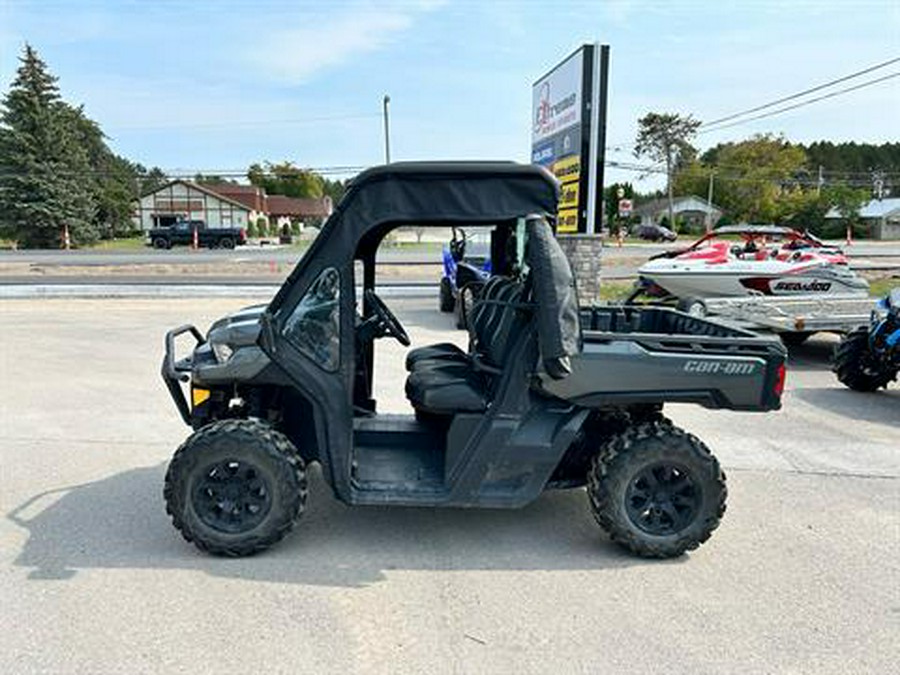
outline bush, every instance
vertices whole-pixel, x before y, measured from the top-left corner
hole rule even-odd
[[[264,216],[259,216],[256,220],[256,225],[259,238],[268,236],[269,230],[269,223],[268,219]]]

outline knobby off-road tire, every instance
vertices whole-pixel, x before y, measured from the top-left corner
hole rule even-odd
[[[718,526],[726,508],[727,491],[724,474],[717,460],[700,440],[669,423],[647,422],[631,427],[605,441],[593,459],[588,476],[587,490],[592,511],[599,525],[609,533],[612,540],[640,556],[652,558],[676,557],[703,544]]]
[[[471,285],[467,285],[460,289],[456,301],[456,329],[468,329],[469,314],[475,303],[475,293]]]
[[[284,435],[263,423],[250,420],[224,420],[207,425],[189,437],[175,453],[166,473],[164,492],[167,512],[185,539],[208,553],[235,557],[255,554],[281,540],[292,528],[304,510],[307,493],[306,467],[294,446]]]
[[[833,369],[841,383],[848,387],[857,391],[872,392],[884,387],[896,377],[896,373],[881,366],[869,350],[869,335],[868,328],[861,327],[843,337],[835,351]]]
[[[450,281],[447,277],[443,277],[440,282],[439,297],[439,311],[446,313],[453,312],[455,305],[455,298],[454,298]]]

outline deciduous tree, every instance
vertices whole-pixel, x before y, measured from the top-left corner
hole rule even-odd
[[[691,160],[696,154],[696,150],[690,143],[701,123],[689,115],[685,117],[677,114],[665,113],[649,113],[638,121],[638,131],[634,153],[638,157],[648,157],[656,162],[661,162],[665,164],[667,180],[668,212],[669,223],[674,223],[673,192],[673,179],[676,168]]]

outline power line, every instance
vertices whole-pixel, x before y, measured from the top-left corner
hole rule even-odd
[[[381,119],[381,114],[354,114],[273,120],[247,120],[243,121],[198,123],[179,124],[121,125],[123,126],[110,125],[108,129],[120,131],[198,129],[215,128],[258,127],[280,125],[297,125],[377,118]]]
[[[896,72],[891,74],[820,96],[772,111],[712,128],[706,127],[699,130],[698,134],[713,132],[747,123],[753,121],[770,117],[792,110],[796,109],[857,90],[900,76],[900,72]]]
[[[727,121],[763,110],[832,86],[882,68],[900,61],[900,56],[878,64],[877,64],[843,77],[835,79],[825,83],[785,97],[742,111],[735,113],[704,123],[702,127],[710,127]]]

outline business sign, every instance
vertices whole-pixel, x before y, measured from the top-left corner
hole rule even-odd
[[[534,84],[532,92],[532,162],[546,167],[561,181],[561,194],[556,231],[566,233],[598,231],[602,205],[596,195],[602,194],[602,169],[605,132],[606,77],[609,47],[585,44]]]

